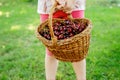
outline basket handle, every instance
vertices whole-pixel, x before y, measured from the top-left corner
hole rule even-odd
[[[58,0],[55,0],[55,2],[53,6],[51,8],[49,15],[48,23],[51,37],[52,41],[53,46],[54,45],[57,45],[57,38],[54,34],[53,28],[52,25],[53,12],[54,12],[57,6],[58,5],[60,4],[56,1]],[[66,13],[68,14],[68,18],[71,19],[72,17],[71,13]],[[65,10],[64,12],[66,12]]]
[[[52,25],[52,21],[53,13],[55,9],[58,4],[56,0],[55,1],[55,2],[53,6],[51,8],[49,15],[48,23],[50,32],[51,37],[52,41],[53,46],[54,45],[57,45],[57,38],[54,34],[53,28]]]

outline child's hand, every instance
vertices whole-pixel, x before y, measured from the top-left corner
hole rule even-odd
[[[65,6],[66,0],[51,0],[53,5],[57,2],[58,5],[55,7],[58,9],[60,9]]]
[[[75,0],[52,0],[52,4],[55,4],[56,1],[58,4],[56,7],[56,10],[62,10],[66,12],[66,13],[70,13],[72,11],[74,3]]]

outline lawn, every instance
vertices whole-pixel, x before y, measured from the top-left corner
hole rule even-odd
[[[45,48],[43,44],[36,38],[35,31],[37,27],[40,23],[39,19],[39,15],[37,13],[37,1],[33,0],[33,2],[24,2],[21,0],[0,0],[0,80],[45,80],[44,63],[45,52]],[[116,0],[109,0],[111,1],[103,0],[91,0],[93,1],[87,0],[86,10],[85,17],[90,19],[92,22],[93,26],[91,36],[91,42],[89,50],[89,53],[86,59],[87,63],[87,80],[120,80],[120,34],[120,2],[109,2],[112,1],[118,1]],[[75,76],[71,63],[60,62],[59,65],[57,75],[57,80],[75,80]]]

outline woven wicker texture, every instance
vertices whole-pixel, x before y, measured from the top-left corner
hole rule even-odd
[[[43,23],[37,28],[37,32],[36,33],[39,40],[43,42],[43,43],[52,53],[55,57],[57,59],[62,61],[73,62],[79,61],[85,58],[88,52],[89,45],[90,41],[90,37],[91,27],[92,27],[91,23],[88,19],[82,18],[80,19],[73,19],[71,20],[76,20],[80,22],[81,23],[83,23],[88,25],[86,29],[80,33],[74,36],[67,39],[61,40],[57,40],[57,44],[55,45],[52,44],[54,43],[50,40],[48,40],[39,34],[39,33],[42,29],[43,27],[44,29],[45,25],[47,25],[49,21],[48,20]],[[62,19],[53,19],[53,22],[57,20],[58,21],[64,20]]]
[[[37,38],[47,47],[49,51],[51,51],[55,58],[62,61],[71,62],[75,62],[79,61],[83,59],[87,56],[90,43],[90,35],[92,26],[90,20],[85,18],[81,18],[77,19],[70,18],[70,20],[80,22],[78,23],[82,23],[87,24],[87,27],[80,33],[74,36],[67,39],[59,40],[57,40],[56,36],[54,34],[52,24],[53,23],[57,21],[64,21],[64,19],[52,19],[52,13],[55,8],[56,5],[54,5],[51,10],[50,17],[49,19],[39,25],[36,31]],[[39,34],[39,32],[46,26],[44,25],[49,25],[50,33],[52,40],[48,40]]]

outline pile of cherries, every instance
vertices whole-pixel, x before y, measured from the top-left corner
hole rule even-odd
[[[80,23],[79,21],[63,20],[65,21],[57,21],[53,23],[53,28],[54,34],[57,38],[59,40],[66,39],[71,37],[77,34],[78,34],[84,30],[87,26],[88,25],[83,22]],[[40,35],[41,35],[46,38],[46,39],[51,40],[50,32],[47,24],[40,32],[39,31]]]

